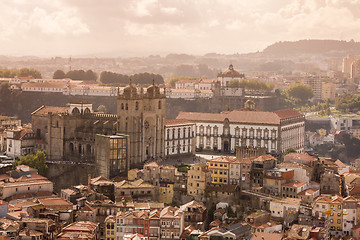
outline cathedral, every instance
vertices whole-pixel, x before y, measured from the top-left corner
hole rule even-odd
[[[37,139],[35,149],[45,151],[49,161],[63,161],[96,163],[99,168],[100,174],[106,177],[112,177],[124,173],[131,167],[139,165],[148,159],[164,157],[165,148],[164,144],[165,118],[165,94],[160,92],[160,88],[154,84],[146,89],[136,87],[131,82],[120,94],[118,90],[117,103],[117,114],[97,113],[93,111],[91,103],[81,102],[70,102],[67,107],[61,107],[43,106],[32,113],[32,127]]]

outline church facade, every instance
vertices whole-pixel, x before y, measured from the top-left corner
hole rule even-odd
[[[161,93],[159,87],[154,84],[147,88],[146,90],[137,88],[130,83],[124,90],[122,94],[118,93],[117,100],[117,114],[95,113],[92,109],[92,104],[83,102],[71,103],[66,107],[61,107],[43,106],[32,113],[32,127],[37,139],[35,149],[45,149],[48,159],[52,161],[64,161],[98,163],[98,161],[109,161],[105,164],[102,162],[102,169],[107,169],[107,172],[101,173],[106,177],[110,177],[124,173],[131,167],[139,165],[148,159],[164,157],[165,151],[164,141],[165,121],[165,94]],[[96,154],[105,148],[110,150],[106,160],[103,155]],[[114,139],[122,144],[117,144],[116,149],[113,146]]]

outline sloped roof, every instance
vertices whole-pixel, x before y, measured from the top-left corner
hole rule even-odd
[[[253,111],[249,111],[235,110],[233,111],[227,111],[219,113],[211,113],[189,112],[179,112],[179,113],[176,119],[182,119],[192,121],[215,122],[223,122],[227,118],[230,122],[239,123],[249,123],[253,124],[255,123],[259,124],[280,125],[280,119],[277,114],[273,112]]]
[[[188,120],[180,119],[168,119],[167,121],[166,119],[165,125],[168,126],[179,126],[188,125],[192,125],[195,123]]]
[[[33,112],[32,111],[32,115],[46,115],[51,112],[51,113],[56,114],[63,113],[67,113],[69,109],[69,107],[62,107],[48,106],[44,106],[44,105],[42,106]]]

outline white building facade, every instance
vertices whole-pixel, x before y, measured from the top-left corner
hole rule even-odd
[[[191,121],[195,123],[196,148],[200,150],[209,150],[229,152],[235,151],[236,147],[265,148],[267,152],[284,152],[287,148],[291,147],[295,148],[298,152],[303,152],[304,148],[305,119],[303,115],[291,110],[283,110],[275,112],[265,112],[246,109],[242,110],[228,111],[220,113],[208,113],[186,112],[180,112],[177,118]]]
[[[195,123],[185,120],[179,120],[176,119],[172,120],[166,120],[165,129],[165,152],[167,156],[173,155],[186,154],[193,154],[195,150]]]

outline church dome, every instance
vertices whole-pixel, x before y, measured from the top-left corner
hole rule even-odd
[[[227,77],[236,78],[240,78],[242,77],[242,73],[241,75],[238,71],[234,70],[233,66],[234,65],[230,64],[228,69],[225,71],[219,74],[219,77]]]

